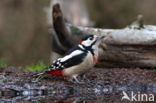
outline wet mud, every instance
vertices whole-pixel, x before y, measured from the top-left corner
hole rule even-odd
[[[0,68],[0,103],[11,103],[9,102],[18,103],[30,103],[34,102],[37,103],[107,103],[131,103],[132,101],[126,99],[122,99],[123,95],[124,97],[123,90],[129,97],[133,91],[134,94],[148,94],[146,95],[152,94],[156,96],[156,70],[152,70],[135,68],[128,68],[130,69],[124,68],[93,68],[92,70],[85,74],[85,80],[82,76],[78,79],[83,81],[81,83],[77,83],[69,81],[69,78],[53,77],[49,77],[48,75],[43,79],[41,81],[37,82],[33,81],[37,78],[32,77],[32,72],[21,69],[5,68]],[[144,100],[145,102],[149,102],[149,99],[148,101]],[[156,97],[154,98],[156,102]]]

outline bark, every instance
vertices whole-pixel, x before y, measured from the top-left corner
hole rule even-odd
[[[62,19],[63,20],[57,20],[61,17],[56,17],[57,13],[59,15],[61,11],[60,7],[57,4],[52,7],[54,8],[58,7],[60,11],[53,9],[53,21],[54,28],[56,35],[59,39],[60,42],[67,40],[66,42],[72,46],[68,46],[68,47],[64,52],[78,43],[78,42],[82,36],[86,34],[105,35],[107,36],[107,39],[102,41],[100,47],[100,52],[99,50],[100,55],[99,58],[100,62],[96,66],[103,67],[152,67],[156,67],[156,26],[148,25],[144,25],[142,16],[139,15],[137,20],[131,25],[121,29],[108,29],[94,28],[88,27],[76,26],[64,22],[63,15],[61,15]],[[64,42],[63,46],[67,46]],[[60,38],[64,35],[67,35],[62,38]],[[55,49],[54,52],[58,52]],[[66,38],[70,38],[71,39],[66,39]],[[64,28],[60,28],[60,26],[62,27]]]

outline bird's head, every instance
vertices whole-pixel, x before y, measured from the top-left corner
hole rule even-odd
[[[80,44],[86,46],[87,47],[91,47],[95,45],[98,45],[100,43],[101,39],[105,38],[107,36],[99,36],[87,34],[88,35],[86,35],[80,40]]]

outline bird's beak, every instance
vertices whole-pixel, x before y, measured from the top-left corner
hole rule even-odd
[[[96,41],[98,41],[106,37],[107,36],[104,35],[96,37]]]

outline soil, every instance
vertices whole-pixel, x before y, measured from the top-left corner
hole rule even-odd
[[[4,68],[0,68],[0,102],[3,103],[11,103],[9,102],[18,103],[22,102],[27,103],[31,103],[35,101],[41,103],[84,103],[82,102],[89,103],[105,103],[103,102],[112,103],[129,103],[130,101],[125,99],[121,101],[121,99],[123,96],[123,91],[127,93],[129,97],[130,96],[132,91],[136,94],[143,94],[143,93],[156,95],[156,70],[152,70],[136,68],[95,68],[85,74],[85,78],[80,76],[78,79],[81,80],[81,83],[77,83],[73,81],[69,81],[71,80],[69,78],[53,77],[46,75],[41,81],[37,82],[34,82],[36,78],[32,76],[33,72],[27,71],[22,69]],[[146,100],[143,101],[147,102]],[[155,99],[156,101],[156,96]]]

